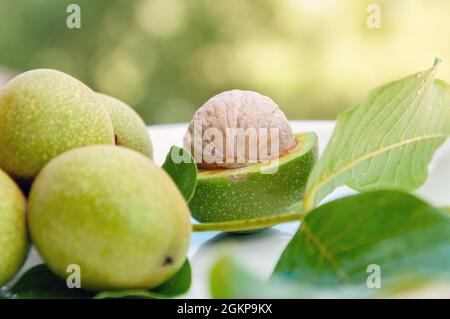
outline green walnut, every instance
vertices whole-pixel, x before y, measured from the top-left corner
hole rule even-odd
[[[0,91],[0,167],[16,179],[31,180],[47,162],[62,152],[76,147],[94,144],[114,144],[114,135],[112,123],[107,111],[98,100],[95,92],[79,81],[68,75],[58,71],[46,69],[37,69],[20,74],[4,85]]]
[[[184,147],[192,152],[199,169],[195,194],[189,203],[192,215],[198,222],[221,222],[246,219],[288,213],[297,209],[305,190],[308,177],[317,159],[317,136],[313,133],[304,133],[294,134],[284,114],[270,98],[251,91],[233,90],[216,95],[208,101],[196,112],[184,138]],[[237,129],[244,133],[241,143],[229,132]],[[277,146],[276,151],[270,151],[274,142]],[[247,132],[262,132],[260,136],[253,134]],[[236,142],[231,144],[230,139]],[[271,132],[277,133],[271,136]]]
[[[67,266],[74,264],[81,268],[81,287],[93,291],[105,290],[151,288],[156,287],[170,278],[181,268],[185,260],[192,228],[190,222],[189,210],[181,193],[168,175],[147,157],[138,152],[120,146],[97,145],[78,148],[66,152],[50,161],[41,171],[34,182],[29,196],[28,213],[29,227],[32,240],[38,251],[50,269],[62,278],[67,278]]]
[[[141,117],[129,106],[123,102],[115,98],[99,93],[98,96],[99,100],[109,113],[113,124],[116,145],[120,145],[140,152],[152,159],[152,145],[149,133],[145,124]]]
[[[28,245],[25,208],[25,199],[19,188],[7,174],[0,170],[0,287],[15,275],[21,267],[27,255],[29,244]]]
[[[313,133],[296,134],[297,146],[287,154],[281,157],[278,163],[267,163],[255,164],[242,168],[231,169],[199,170],[195,193],[189,204],[193,217],[200,222],[217,222],[246,219],[293,212],[297,209],[305,190],[307,178],[317,158],[317,136]],[[277,170],[274,174],[265,174],[264,171],[270,172]]]

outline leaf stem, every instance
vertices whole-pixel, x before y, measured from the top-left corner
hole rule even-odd
[[[225,232],[250,231],[273,226],[277,224],[295,221],[301,221],[305,215],[302,213],[290,213],[288,214],[282,214],[264,217],[253,218],[244,220],[239,220],[223,222],[194,224],[192,225],[194,233],[195,232],[224,231]]]

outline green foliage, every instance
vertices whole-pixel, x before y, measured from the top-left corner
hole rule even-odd
[[[210,275],[210,287],[212,298],[229,299],[257,299],[261,298],[280,299],[309,298],[360,298],[373,296],[376,291],[368,291],[368,289],[361,289],[351,286],[327,288],[306,284],[300,284],[293,282],[286,282],[286,280],[280,280],[276,278],[269,281],[265,281],[253,274],[250,270],[246,269],[230,258],[226,257],[218,260],[214,265]]]
[[[443,143],[450,133],[450,88],[444,81],[434,80],[437,64],[433,68],[384,85],[372,91],[363,102],[340,115],[329,143],[310,176],[304,201],[304,211],[312,208],[337,187],[346,184],[359,191],[365,191],[383,189],[395,189],[409,191],[415,190],[424,183],[427,177],[427,167],[436,149]]]
[[[50,271],[48,267],[43,264],[34,267],[29,270],[8,290],[4,290],[0,291],[0,298],[19,299],[66,299],[93,298],[97,299],[116,298],[171,298],[182,294],[188,291],[191,283],[191,268],[187,260],[177,274],[168,281],[160,286],[152,290],[131,290],[105,291],[95,294],[86,290],[77,288],[69,289],[64,281]]]
[[[255,293],[263,289],[270,293],[272,289],[269,290],[266,284],[260,279],[256,277],[231,259],[226,257],[225,257],[218,260],[214,265],[211,271],[210,278],[210,289],[212,297],[217,298],[223,298],[227,299],[232,298],[256,298]],[[274,297],[278,296],[276,293]]]
[[[381,29],[366,28],[367,8],[372,0],[348,0],[344,5],[337,1],[285,1],[259,0],[256,6],[252,0],[229,0],[225,1],[183,0],[2,0],[0,4],[0,66],[19,72],[40,67],[55,68],[75,76],[96,90],[117,97],[136,109],[148,124],[186,121],[191,119],[195,109],[216,93],[233,88],[244,88],[258,91],[272,97],[282,108],[290,119],[334,118],[342,109],[358,100],[364,92],[390,78],[395,78],[407,71],[420,68],[422,63],[438,54],[446,61],[450,61],[450,53],[446,41],[429,34],[449,34],[450,28],[449,19],[445,13],[450,11],[450,1],[419,1],[413,6],[407,1],[378,1],[383,12]],[[67,29],[66,24],[66,6],[75,2],[81,6],[81,29]],[[447,78],[450,74],[450,68],[444,67],[441,72]]]
[[[309,213],[303,221],[299,230],[282,255],[273,274],[292,280],[326,286],[345,283],[365,285],[367,276],[366,267],[371,264],[378,264],[382,270],[383,285],[400,278],[425,278],[449,274],[450,264],[450,217],[438,209],[412,195],[396,191],[375,191],[342,198],[318,207]]]
[[[449,279],[450,271],[450,216],[413,195],[397,191],[375,191],[342,198],[316,208],[308,214],[302,223],[299,230],[283,253],[270,280],[264,282],[228,259],[221,260],[214,266],[211,276],[211,290],[214,297],[225,298],[309,298],[319,297],[350,298],[385,296],[401,293],[406,290]],[[374,264],[380,267],[380,289],[368,288],[367,283],[371,272],[368,266]]]
[[[22,276],[14,286],[5,294],[10,298],[19,299],[66,299],[89,298],[93,296],[93,294],[84,290],[78,289],[69,289],[64,281],[50,271],[46,265],[42,264],[30,269],[24,274]]]

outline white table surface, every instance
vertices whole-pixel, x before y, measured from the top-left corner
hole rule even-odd
[[[267,230],[253,234],[243,235],[230,235],[216,232],[200,233],[193,233],[188,254],[191,264],[193,277],[191,290],[181,298],[209,298],[209,275],[212,264],[220,257],[229,256],[234,258],[261,278],[267,278],[271,273],[277,260],[298,227],[299,223],[293,222],[279,225]],[[420,196],[438,206],[450,206],[450,139],[437,152],[430,167],[430,175],[427,183],[416,192]],[[182,146],[182,139],[188,124],[172,124],[166,125],[149,126],[149,131],[153,142],[154,160],[158,165],[162,164],[169,150],[172,145]],[[334,121],[291,121],[294,132],[303,132],[312,131],[316,132],[319,138],[319,148],[322,152],[331,135],[334,125]],[[327,197],[325,202],[355,192],[343,186]],[[30,255],[21,273],[30,267],[41,262],[34,249]]]

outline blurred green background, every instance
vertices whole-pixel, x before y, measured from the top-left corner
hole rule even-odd
[[[431,66],[436,55],[444,60],[438,75],[450,82],[450,0],[397,0],[375,1],[353,0],[340,1],[334,0],[132,0],[0,0],[0,67],[11,73],[42,67],[59,69],[80,79],[96,90],[118,97],[133,106],[149,124],[188,121],[196,109],[215,93],[234,88],[255,90],[273,98],[291,119],[331,119],[344,109],[355,104],[373,87]],[[71,2],[81,6],[81,29],[68,29],[66,8]],[[368,4],[377,3],[381,9],[381,29],[371,29],[366,26]]]

